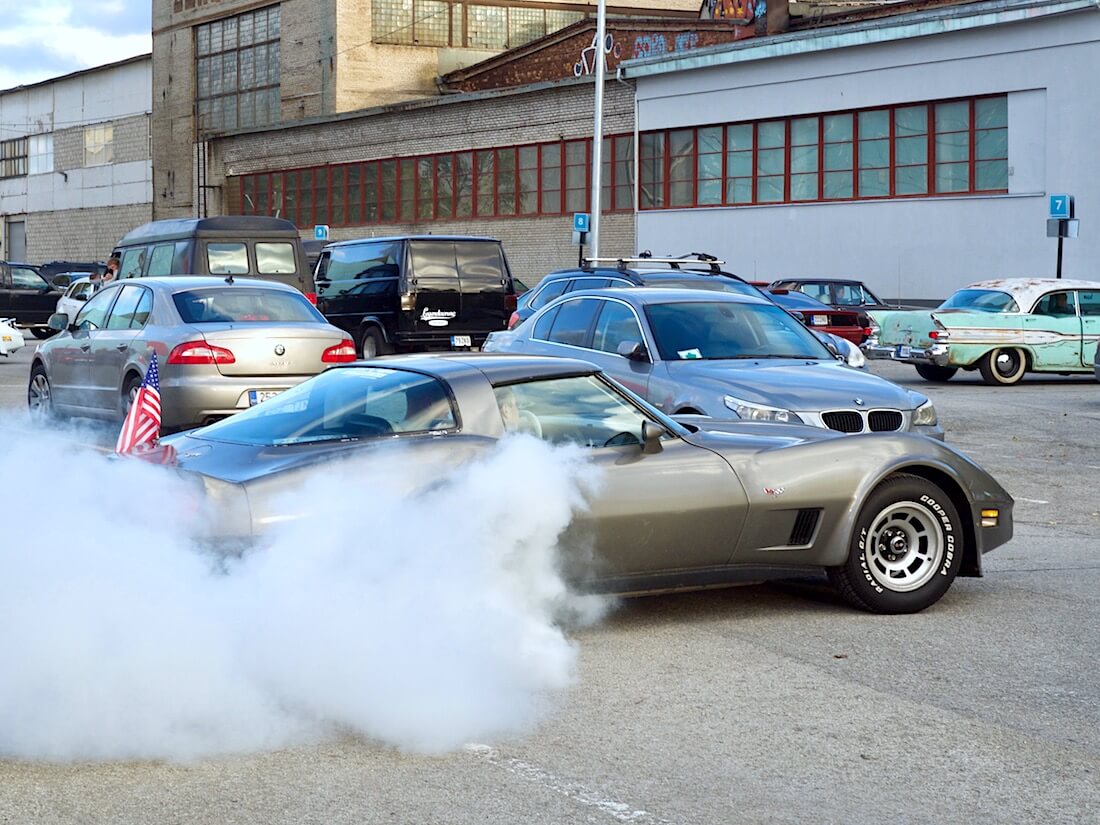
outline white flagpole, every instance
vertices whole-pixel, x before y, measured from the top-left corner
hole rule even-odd
[[[592,157],[592,179],[590,233],[590,257],[594,258],[599,257],[600,219],[602,191],[603,107],[604,86],[606,69],[605,61],[606,15],[606,7],[605,0],[598,0],[597,13],[597,30],[596,34],[597,46],[595,57],[596,61],[593,146]]]

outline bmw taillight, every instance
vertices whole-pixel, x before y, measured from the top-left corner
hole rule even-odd
[[[513,311],[510,316],[508,322],[507,329],[511,330],[518,326],[521,320],[520,316],[518,311]]]
[[[304,295],[310,303],[315,306],[317,305],[317,296],[316,292],[308,292]]]
[[[505,294],[504,301],[506,310],[514,312],[517,308],[518,302],[518,295],[514,293],[510,294]]]
[[[357,359],[357,355],[354,343],[351,339],[345,339],[341,343],[325,349],[321,359],[323,363],[346,363],[353,362]]]
[[[188,365],[231,364],[235,363],[235,356],[230,350],[209,344],[204,341],[189,341],[178,345],[171,350],[166,363],[171,364]]]

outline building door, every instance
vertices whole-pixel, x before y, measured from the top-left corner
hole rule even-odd
[[[26,262],[26,243],[25,220],[7,220],[5,236],[7,240],[7,248],[4,256],[8,261]]]

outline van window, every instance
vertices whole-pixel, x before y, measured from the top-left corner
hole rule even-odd
[[[459,284],[455,258],[455,248],[453,243],[425,241],[410,243],[412,270],[419,290],[431,292],[459,292]]]
[[[257,266],[257,272],[261,274],[293,274],[296,270],[294,248],[292,244],[284,242],[256,242],[255,247]]]
[[[320,275],[329,279],[338,280],[383,277],[396,277],[399,273],[400,244],[391,242],[383,242],[332,248],[329,256],[323,256]]]
[[[492,292],[499,292],[505,278],[500,249],[495,243],[475,242],[456,242],[454,246],[458,268],[465,292],[485,291]]]
[[[151,254],[147,274],[148,277],[170,275],[172,272],[172,261],[174,253],[174,244],[161,244],[154,247]]]
[[[249,270],[247,250],[245,243],[206,243],[208,271],[211,274],[247,274]]]
[[[184,240],[175,242],[175,252],[172,267],[172,274],[196,274],[193,268],[192,251],[193,241]]]
[[[119,278],[128,278],[141,277],[144,266],[146,251],[145,247],[130,248],[124,253],[120,265]]]

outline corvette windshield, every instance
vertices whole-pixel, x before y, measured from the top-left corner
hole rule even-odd
[[[328,441],[349,441],[400,434],[452,429],[456,427],[456,418],[447,389],[435,378],[407,371],[369,367],[349,367],[330,370],[250,409],[206,427],[195,434],[200,437],[241,444],[277,446]]]
[[[1019,312],[1018,306],[1010,294],[998,290],[978,289],[963,289],[955,293],[940,305],[939,309],[964,309],[974,311],[997,313],[1004,312]]]
[[[645,309],[661,358],[666,361],[777,358],[828,359],[832,357],[823,344],[798,321],[780,307],[770,305],[723,302],[679,302],[647,305]]]

